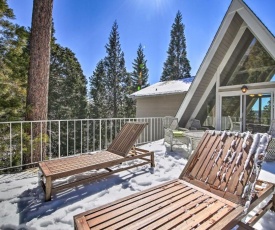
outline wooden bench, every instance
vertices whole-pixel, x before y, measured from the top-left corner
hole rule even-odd
[[[40,181],[45,193],[45,199],[46,201],[50,200],[52,194],[62,190],[98,179],[118,172],[147,164],[149,164],[154,168],[154,152],[134,147],[133,146],[139,136],[147,124],[148,123],[127,123],[117,135],[107,150],[97,152],[89,154],[83,154],[76,156],[52,160],[39,162],[39,166],[41,173]],[[72,175],[76,175],[76,181],[69,181],[58,183],[58,179],[64,178]],[[121,166],[121,163],[134,160],[139,158],[139,162],[133,164],[125,167]],[[79,175],[79,174],[93,170],[95,171],[91,174],[83,178],[83,175]],[[120,166],[115,168],[114,166]]]
[[[265,138],[268,136],[260,134],[253,139],[251,135],[221,133],[206,131],[198,146],[178,179],[166,183],[132,195],[103,206],[84,212],[74,216],[75,229],[168,229],[230,229],[237,225],[242,218],[246,215],[245,210],[247,201],[252,198],[252,192],[246,189],[249,184],[252,188],[258,176],[254,175],[256,164],[254,164],[254,157],[249,157],[250,150],[254,153],[259,148],[251,147],[252,144],[260,147],[260,142],[258,138]],[[270,185],[258,194],[251,206],[256,204],[273,192],[274,186]],[[267,143],[264,148],[266,149]]]

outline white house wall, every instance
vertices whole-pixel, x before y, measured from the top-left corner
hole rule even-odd
[[[171,116],[175,116],[184,98],[185,94],[174,94],[172,95],[168,95],[149,97],[144,97],[136,98],[136,117],[156,117]]]

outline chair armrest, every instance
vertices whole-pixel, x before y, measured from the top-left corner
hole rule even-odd
[[[182,131],[186,131],[185,132],[190,130],[186,128],[183,128],[179,127],[178,130]]]

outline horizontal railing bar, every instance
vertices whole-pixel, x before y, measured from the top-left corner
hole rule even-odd
[[[0,124],[8,124],[13,123],[17,123],[21,124],[19,123],[41,122],[54,122],[65,121],[63,122],[68,121],[76,121],[93,120],[97,121],[102,120],[120,120],[129,119],[129,120],[131,119],[140,120],[148,118],[149,117],[139,117],[137,118],[106,118],[98,119],[100,118],[83,119],[76,119],[62,120],[64,119],[60,120],[45,120],[29,121],[14,121],[0,122]],[[163,117],[151,117],[149,118],[158,119]]]

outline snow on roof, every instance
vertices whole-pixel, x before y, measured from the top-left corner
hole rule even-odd
[[[195,77],[191,77],[189,78],[184,78],[186,79],[168,81],[160,82],[154,84],[145,88],[130,95],[130,97],[134,98],[138,97],[155,96],[167,94],[175,94],[187,92],[194,78]]]

